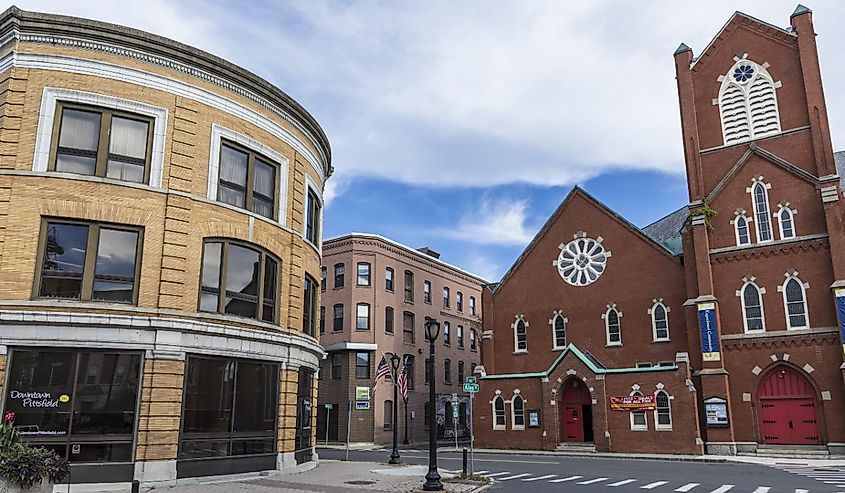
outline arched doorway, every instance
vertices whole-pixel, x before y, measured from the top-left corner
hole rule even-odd
[[[818,423],[816,391],[808,379],[797,370],[785,365],[779,365],[762,380],[758,391],[760,410],[759,416],[762,441],[767,444],[819,444],[820,440]]]
[[[561,428],[561,439],[565,442],[593,442],[593,437],[591,399],[590,393],[585,383],[577,378],[570,378],[561,385],[561,404],[559,408]]]

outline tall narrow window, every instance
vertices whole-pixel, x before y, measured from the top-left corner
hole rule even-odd
[[[445,345],[451,345],[451,330],[450,323],[448,322],[444,322],[443,325],[443,340]]]
[[[307,209],[305,239],[316,246],[319,246],[321,221],[321,211],[322,205],[315,191],[310,187],[308,187],[307,196]]]
[[[566,348],[566,321],[562,314],[556,313],[552,320],[553,340],[554,344],[553,349],[557,350]]]
[[[390,334],[394,334],[394,309],[391,307],[385,307],[385,332]]]
[[[370,353],[365,351],[361,352],[356,352],[356,369],[355,367],[356,374],[356,378],[361,379],[370,379]]]
[[[430,384],[431,378],[431,361],[428,357],[425,360],[425,367],[424,382],[426,385]]]
[[[356,309],[356,330],[370,330],[370,305],[365,303],[358,303]]]
[[[722,79],[719,97],[719,105],[723,131],[724,143],[728,145],[776,134],[780,132],[780,124],[775,83],[765,67],[746,59],[740,59]]]
[[[343,331],[344,321],[344,309],[343,304],[335,304],[333,307],[333,332]]]
[[[669,341],[669,332],[667,310],[664,304],[658,301],[652,308],[651,313],[652,317],[653,335],[653,341]]]
[[[457,311],[462,312],[463,310],[463,293],[459,291],[456,294],[456,307]]]
[[[404,312],[403,317],[403,342],[413,344],[415,339],[415,317],[413,313],[409,312]]]
[[[338,352],[334,353],[331,353],[331,379],[340,379],[342,376],[342,355]]]
[[[522,397],[518,394],[513,396],[512,403],[512,429],[516,430],[520,430],[525,428],[525,422],[524,401]]]
[[[772,240],[772,236],[771,221],[767,190],[765,185],[758,181],[753,187],[752,191],[754,204],[756,229],[758,242],[767,242]]]
[[[424,292],[424,302],[430,304],[431,302],[431,285],[430,281],[424,281],[424,286],[423,284]]]
[[[357,286],[370,286],[370,269],[371,265],[368,263],[362,262],[357,264]]]
[[[470,349],[472,350],[476,350],[477,348],[477,337],[476,330],[471,328],[470,333]]]
[[[458,378],[458,382],[459,384],[463,384],[465,379],[465,365],[463,361],[458,361],[457,368]]]
[[[632,411],[630,414],[631,431],[648,431],[648,425],[645,411]],[[633,397],[641,397],[643,393],[636,391],[629,394]]]
[[[607,338],[607,345],[622,345],[621,331],[620,314],[615,308],[609,308],[605,315]]]
[[[506,429],[505,406],[504,400],[501,395],[496,395],[491,403],[492,405],[494,418],[493,421],[493,430],[502,430]]]
[[[383,410],[383,430],[392,430],[393,424],[393,402],[390,400],[385,400]]]
[[[405,364],[408,380],[407,378],[408,389],[412,391],[415,387],[415,357],[412,355],[406,354],[404,358],[405,358]]]
[[[345,279],[344,281],[345,275],[345,267],[343,263],[338,263],[340,264],[335,264],[334,269],[334,288],[336,289],[344,287]]]
[[[457,346],[460,348],[464,348],[464,328],[462,325],[458,325],[457,328],[456,334]]]
[[[307,334],[313,336],[315,332],[316,318],[317,288],[317,282],[307,275],[306,274],[304,283],[303,314],[303,331]]]
[[[447,359],[444,360],[444,381],[447,385],[452,383],[451,374],[451,360],[447,358]]]
[[[744,315],[745,328],[746,332],[762,331],[765,330],[764,315],[760,290],[753,282],[748,282],[743,288],[741,293],[742,304]]]
[[[205,242],[202,266],[201,292],[199,307],[201,311],[224,313],[274,322],[277,318],[278,276],[278,261],[262,250],[228,240],[210,240]],[[315,321],[316,303],[311,305],[311,320]]]
[[[413,272],[406,270],[404,274],[404,300],[408,302],[414,302],[414,276]]]
[[[783,207],[779,213],[779,217],[780,235],[781,239],[788,239],[793,238],[796,236],[794,228],[793,215],[792,211],[787,207]]]
[[[394,292],[394,268],[386,268],[385,273],[385,287],[386,291]]]
[[[450,290],[448,287],[444,287],[443,290],[443,307],[445,308],[449,308],[450,306]]]
[[[807,313],[807,309],[804,285],[795,277],[791,277],[786,282],[782,289],[784,294],[784,301],[787,315],[788,329],[809,328]]]
[[[658,430],[671,430],[672,428],[671,410],[670,399],[667,393],[660,389],[655,395],[656,406],[655,413],[655,428]]]
[[[320,282],[321,291],[325,291],[327,287],[327,268],[325,267],[321,267],[321,284]]]
[[[321,334],[325,333],[325,324],[326,310],[325,306],[321,306],[320,309],[320,322],[319,320],[320,328],[320,334]]]
[[[476,301],[475,297],[470,297],[469,300],[470,314],[474,316],[476,315]]]
[[[748,222],[747,218],[743,215],[738,215],[735,221],[735,227],[736,241],[738,246],[751,244],[749,232]]]
[[[520,314],[513,326],[514,328],[514,352],[527,352],[527,324]]]

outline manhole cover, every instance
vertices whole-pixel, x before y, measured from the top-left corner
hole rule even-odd
[[[376,483],[375,481],[367,480],[354,480],[350,481],[346,481],[345,484],[356,485],[371,485]]]

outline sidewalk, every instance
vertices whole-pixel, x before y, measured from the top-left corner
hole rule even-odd
[[[156,490],[165,493],[228,493],[233,491],[253,493],[295,493],[310,492],[359,493],[363,490],[384,493],[407,493],[421,491],[427,470],[427,466],[390,466],[382,464],[320,460],[317,467],[306,472],[295,474],[262,476],[256,475],[241,475],[224,479],[211,480]],[[477,485],[444,481],[451,478],[455,475],[441,470],[445,492],[468,493],[480,491]]]

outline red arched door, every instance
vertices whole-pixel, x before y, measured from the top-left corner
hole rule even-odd
[[[579,379],[571,378],[563,383],[561,389],[562,393],[561,404],[559,410],[560,414],[561,432],[562,442],[578,442],[593,441],[592,431],[591,396],[585,383]]]
[[[817,399],[815,390],[808,380],[796,370],[786,366],[779,366],[765,377],[759,388],[760,420],[760,429],[763,443],[772,444],[820,444],[816,403]]]

